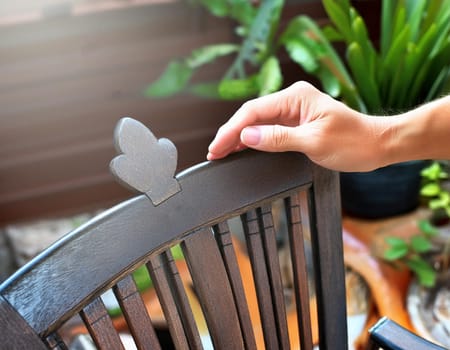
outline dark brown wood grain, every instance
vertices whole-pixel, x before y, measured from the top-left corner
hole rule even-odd
[[[152,257],[147,264],[149,268],[150,275],[155,286],[168,326],[173,341],[177,349],[201,349],[201,344],[200,335],[194,325],[195,323],[193,315],[189,307],[188,299],[182,285],[182,282],[176,268],[173,263],[173,258],[170,253],[164,253],[159,256]]]
[[[256,349],[256,345],[253,328],[251,322],[248,304],[243,287],[243,282],[240,273],[234,246],[233,248],[232,238],[227,221],[224,221],[214,226],[213,228],[219,249],[221,252],[222,256],[233,293],[241,326],[242,334],[245,345],[245,349],[250,350]],[[246,281],[247,284],[250,281]]]
[[[295,344],[288,321],[298,312],[300,337],[304,347],[312,346],[308,307],[310,300],[305,254],[302,243],[304,233],[312,234],[317,276],[316,293],[319,312],[320,340],[322,349],[345,349],[347,345],[344,283],[340,219],[337,177],[334,173],[318,168],[300,153],[265,153],[247,150],[218,161],[204,163],[175,175],[181,189],[155,206],[145,195],[138,196],[103,213],[64,237],[33,260],[0,286],[0,294],[29,327],[44,339],[62,326],[66,320],[79,312],[97,346],[101,349],[121,349],[122,345],[108,313],[99,296],[111,287],[115,293],[131,334],[140,349],[160,347],[144,303],[130,274],[142,264],[147,265],[171,340],[177,349],[201,349],[206,336],[201,319],[206,321],[207,332],[216,349],[255,349],[264,344],[267,349],[288,349]],[[297,309],[287,309],[277,243],[278,230],[274,224],[273,203],[284,200],[288,222]],[[182,247],[188,270],[181,270],[171,254],[171,248],[178,243]],[[244,237],[232,234],[226,220],[232,217],[241,219]],[[197,302],[201,307],[201,314],[194,306]],[[247,274],[244,280],[241,275],[245,270]]]
[[[298,324],[300,337],[299,342],[302,349],[312,349],[313,343],[311,326],[310,307],[309,296],[308,284],[307,282],[309,278],[307,268],[307,264],[305,255],[298,252],[305,252],[303,229],[304,225],[308,230],[309,224],[309,219],[301,216],[301,210],[300,206],[306,206],[305,211],[308,216],[310,213],[307,200],[307,191],[301,191],[301,192],[293,194],[285,200],[287,215],[289,240],[290,242],[290,252],[292,259],[293,280],[294,286],[297,314]]]
[[[81,311],[80,314],[86,325],[92,338],[99,349],[104,350],[125,350],[120,339],[119,335],[114,327],[111,319],[105,306],[100,298],[96,298]]]
[[[335,190],[338,186],[339,181],[338,174],[315,165],[313,169],[314,178],[312,190],[313,194],[313,201],[311,225],[311,237],[314,257],[319,330],[320,347],[325,349],[332,348],[337,344],[344,344],[347,340],[347,322],[342,322],[346,317],[346,302],[345,283],[341,282],[345,280],[344,272],[342,232],[340,202],[340,192]]]
[[[0,294],[0,320],[1,348],[13,350],[28,349],[34,349],[38,350],[47,348],[35,332],[16,311],[9,304]]]
[[[189,269],[192,277],[194,290],[202,307],[203,312],[214,347],[218,349],[243,349],[244,345],[235,303],[223,261],[221,255],[210,229],[204,229],[189,237],[183,241],[182,246],[185,257],[188,263]],[[222,331],[226,328],[226,332]]]
[[[271,349],[278,349],[279,347],[276,322],[273,307],[270,282],[268,270],[266,264],[266,259],[262,240],[260,223],[257,210],[253,209],[242,216],[245,235],[250,259],[252,262],[252,268],[258,299],[259,311],[261,316],[261,320],[266,348]]]
[[[159,350],[161,349],[153,326],[145,306],[144,302],[141,297],[132,276],[128,275],[116,284],[113,289],[125,318],[130,331],[138,348],[144,350]]]
[[[272,304],[280,349],[289,349],[289,337],[287,325],[285,299],[281,275],[280,266],[274,221],[272,214],[272,204],[267,204],[258,209],[258,218],[262,231],[261,239],[262,239],[271,292]]]

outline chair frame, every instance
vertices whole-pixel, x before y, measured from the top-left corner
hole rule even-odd
[[[145,263],[157,264],[158,260],[150,259],[172,245],[184,240],[187,236],[212,226],[218,232],[223,229],[222,223],[231,216],[240,215],[256,204],[263,207],[268,199],[283,198],[301,190],[308,194],[311,212],[309,218],[313,240],[320,342],[320,349],[347,349],[346,299],[341,226],[341,217],[338,174],[315,165],[304,155],[292,152],[280,153],[265,153],[247,150],[230,156],[223,160],[203,163],[180,173],[174,177],[179,186],[179,190],[171,191],[166,197],[160,195],[156,206],[145,193],[132,198],[104,212],[62,238],[19,270],[0,286],[0,326],[3,344],[10,349],[59,347],[59,339],[52,335],[70,318],[79,312],[88,323],[95,324],[105,315],[86,311],[105,290],[114,287],[117,296],[123,293],[133,295],[135,288],[127,276],[138,266]],[[219,335],[213,342],[219,348],[229,348],[229,337]],[[211,316],[211,327],[223,327],[223,320]],[[299,291],[305,283],[297,275],[296,287]],[[189,244],[194,246],[194,241],[190,241],[183,246],[189,256]],[[154,167],[166,167],[164,158]],[[170,264],[170,257],[165,252],[162,259]],[[243,336],[246,348],[253,348]],[[202,244],[203,240],[196,239],[195,245]],[[169,213],[177,213],[176,218],[171,217]],[[278,348],[284,348],[284,344],[278,344]]]

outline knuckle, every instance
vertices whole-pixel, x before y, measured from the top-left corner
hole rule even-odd
[[[298,93],[299,92],[305,92],[314,89],[312,85],[311,84],[307,82],[302,80],[303,81],[298,81],[293,84],[292,86],[294,90]]]
[[[241,107],[240,109],[244,111],[248,111],[252,110],[253,107],[255,103],[255,100],[249,100],[245,102],[244,102]]]
[[[280,147],[285,146],[288,142],[289,135],[288,134],[285,128],[283,128],[279,125],[274,125],[272,129],[272,134],[271,136],[275,147]]]

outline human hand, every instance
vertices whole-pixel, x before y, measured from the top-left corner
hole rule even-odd
[[[284,90],[246,102],[218,131],[217,135],[210,145],[207,159],[212,160],[222,158],[233,152],[241,150],[247,147],[263,151],[273,152],[294,151],[303,152],[313,161],[324,167],[341,171],[367,171],[385,165],[386,161],[383,157],[385,146],[389,141],[391,132],[389,118],[368,116],[354,110],[318,90],[310,84],[305,82],[297,82]]]

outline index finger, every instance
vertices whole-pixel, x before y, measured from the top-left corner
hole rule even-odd
[[[244,147],[240,140],[240,136],[243,129],[247,126],[269,124],[280,124],[292,126],[299,122],[299,109],[297,105],[297,100],[298,96],[293,88],[291,87],[275,93],[261,97],[248,101],[241,106],[236,112],[218,131],[215,138],[211,143],[208,149],[209,150],[208,159],[216,159],[223,158],[237,149],[241,149]]]

